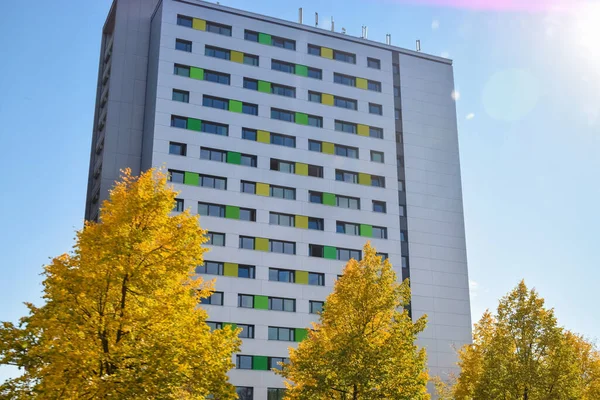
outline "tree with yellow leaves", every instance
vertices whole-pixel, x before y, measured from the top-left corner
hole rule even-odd
[[[568,400],[572,399],[589,400],[600,398],[600,354],[591,343],[586,342],[583,338],[559,327],[553,311],[544,307],[544,301],[535,290],[529,290],[523,281],[500,302],[495,316],[487,310],[475,327],[472,344],[464,346],[459,352],[459,365],[462,372],[448,384],[438,381],[438,393],[442,399],[468,400],[480,399],[525,400]]]
[[[405,307],[410,302],[410,289],[407,281],[400,284],[390,262],[376,255],[376,251],[368,242],[364,248],[362,261],[351,259],[344,268],[343,274],[337,281],[331,294],[327,297],[324,309],[320,316],[320,322],[313,325],[306,339],[300,343],[297,349],[290,349],[290,363],[277,372],[288,380],[286,398],[296,400],[341,399],[363,400],[380,399],[415,400],[430,399],[426,386],[428,379],[425,350],[415,345],[417,334],[425,329],[426,317],[421,317],[414,324]]]
[[[226,373],[232,367],[231,356],[241,345],[236,331],[228,328],[211,332],[206,323],[207,313],[198,306],[200,299],[210,295],[213,283],[194,278],[194,267],[203,262],[205,231],[199,228],[197,216],[192,216],[187,212],[171,216],[176,193],[168,186],[165,173],[151,170],[135,178],[126,170],[100,211],[100,223],[88,222],[77,234],[73,252],[56,257],[44,270],[44,304],[40,308],[28,303],[29,315],[21,319],[19,326],[4,322],[0,327],[0,364],[12,364],[24,369],[23,375],[0,386],[0,398],[29,399],[202,399],[211,394],[221,399],[236,399],[235,389],[228,381]]]

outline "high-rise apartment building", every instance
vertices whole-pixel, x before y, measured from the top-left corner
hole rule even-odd
[[[283,381],[269,369],[288,356],[288,347],[303,339],[348,258],[360,258],[362,246],[368,240],[394,264],[399,277],[411,279],[413,318],[427,314],[430,322],[418,342],[426,347],[432,375],[457,368],[454,347],[470,341],[471,326],[455,103],[451,96],[454,87],[452,61],[362,38],[195,0],[115,0],[104,26],[85,218],[96,219],[99,206],[124,166],[135,172],[165,165],[179,194],[175,211],[186,209],[201,215],[201,225],[210,232],[210,251],[198,272],[217,279],[216,292],[205,304],[214,327],[233,324],[243,328],[243,345],[230,376],[242,399],[281,399]]]

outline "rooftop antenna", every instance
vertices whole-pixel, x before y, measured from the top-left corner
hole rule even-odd
[[[368,26],[365,26],[365,36],[364,36],[366,40],[368,37]]]
[[[334,19],[332,15],[331,20],[331,31],[333,32],[335,31],[334,26]]]
[[[299,8],[298,17],[298,21],[301,25],[303,22],[303,9],[301,8]]]
[[[315,27],[318,27],[318,14],[319,13],[315,12]]]
[[[421,44],[420,40],[416,40],[416,51],[419,52],[421,51]]]
[[[343,27],[342,26],[341,32],[342,34],[346,34],[346,29]]]
[[[364,38],[365,36],[365,27],[366,26],[362,25],[361,38]]]
[[[387,45],[391,45],[391,34],[386,34],[386,43]]]

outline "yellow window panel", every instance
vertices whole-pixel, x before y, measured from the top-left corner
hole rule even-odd
[[[366,79],[362,78],[356,78],[356,87],[358,88],[367,90],[368,88],[368,83]]]
[[[308,164],[295,162],[295,173],[299,175],[309,176],[308,175]]]
[[[234,263],[226,263],[228,262],[224,263],[224,276],[237,277],[238,275],[238,264]]]
[[[192,24],[193,29],[204,31],[206,30],[206,21],[201,19],[194,18],[193,21],[193,26]]]
[[[298,228],[308,229],[308,217],[306,216],[295,215],[295,227]]]
[[[329,59],[333,59],[333,50],[329,48],[323,47],[321,47],[321,57],[327,58]]]
[[[257,183],[256,186],[256,194],[262,196],[270,196],[270,191],[269,184],[261,183]]]
[[[257,133],[257,141],[263,143],[270,143],[270,133],[266,131],[260,130],[258,130]]]
[[[359,124],[358,123],[357,131],[358,135],[363,136],[369,136],[369,127],[365,125]]]
[[[321,100],[322,104],[334,106],[334,99],[333,95],[323,93],[321,96]]]
[[[327,142],[322,142],[322,152],[328,154],[334,154],[335,152],[335,147],[333,143]]]
[[[371,178],[370,174],[363,173],[359,173],[359,184],[364,185],[371,186]]]
[[[231,50],[233,51],[230,51],[230,60],[235,62],[242,63],[244,62],[244,54],[241,52],[235,51]]]

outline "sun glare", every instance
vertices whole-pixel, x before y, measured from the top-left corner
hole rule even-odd
[[[600,37],[600,3],[594,2],[588,2],[577,8],[573,22],[572,31],[572,43],[580,50],[588,54],[582,54],[583,58],[592,60],[596,67],[600,69],[600,47],[598,44]]]

